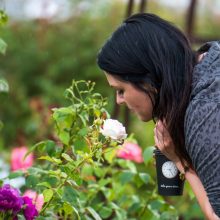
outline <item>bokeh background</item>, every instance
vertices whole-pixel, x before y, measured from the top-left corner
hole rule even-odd
[[[62,106],[67,103],[63,95],[66,88],[70,86],[72,79],[82,79],[96,81],[96,90],[109,99],[108,111],[116,118],[125,123],[129,133],[133,132],[143,150],[154,144],[153,137],[154,122],[144,123],[139,121],[124,108],[115,105],[115,94],[107,84],[103,72],[96,66],[96,56],[101,46],[117,26],[129,15],[140,11],[154,13],[172,22],[185,32],[191,41],[195,50],[206,41],[220,39],[220,0],[180,0],[176,1],[168,0],[86,0],[0,0],[0,9],[5,10],[9,18],[7,25],[1,28],[0,37],[4,39],[8,45],[6,54],[0,56],[0,78],[7,80],[10,88],[9,93],[0,93],[0,120],[5,124],[0,133],[0,157],[5,157],[7,162],[8,155],[12,148],[19,146],[31,146],[35,143],[47,138],[52,138],[50,114],[53,107]],[[166,198],[166,200],[175,206],[180,214],[180,219],[204,219],[187,183],[184,194],[181,198]],[[155,176],[153,162],[151,166],[140,165],[140,169],[147,169]]]

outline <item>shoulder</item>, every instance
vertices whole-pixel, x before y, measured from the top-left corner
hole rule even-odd
[[[220,93],[219,95],[220,83],[220,41],[212,41],[214,42],[209,42],[204,45],[198,50],[200,55],[199,57],[199,61],[198,63],[194,68],[192,79],[192,83],[191,100],[195,98],[200,98],[210,100],[211,96],[215,96],[212,98],[219,100],[220,100]]]

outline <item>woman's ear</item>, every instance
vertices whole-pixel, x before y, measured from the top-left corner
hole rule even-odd
[[[150,92],[157,94],[158,92],[158,90],[154,87],[149,84],[145,83],[143,84],[143,88]]]

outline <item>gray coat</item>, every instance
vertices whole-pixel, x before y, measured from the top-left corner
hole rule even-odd
[[[195,66],[193,74],[193,78],[191,100],[186,112],[185,119],[185,142],[188,153],[192,160],[194,168],[203,184],[212,207],[217,215],[220,216],[220,44],[219,40],[214,42],[210,42],[204,45],[200,50],[202,51],[206,49],[208,50],[202,61]]]

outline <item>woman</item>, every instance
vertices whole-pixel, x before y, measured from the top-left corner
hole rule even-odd
[[[141,120],[146,121],[153,119],[157,121],[154,131],[155,135],[155,144],[167,157],[175,163],[177,167],[185,176],[192,188],[204,214],[209,220],[219,219],[220,213],[220,97],[220,42],[215,42],[207,43],[196,53],[193,52],[186,38],[182,32],[168,22],[152,14],[143,13],[134,15],[125,20],[121,26],[117,29],[107,41],[98,54],[98,65],[105,73],[110,86],[116,89],[117,93],[117,104],[126,104],[131,111],[135,112]]]

